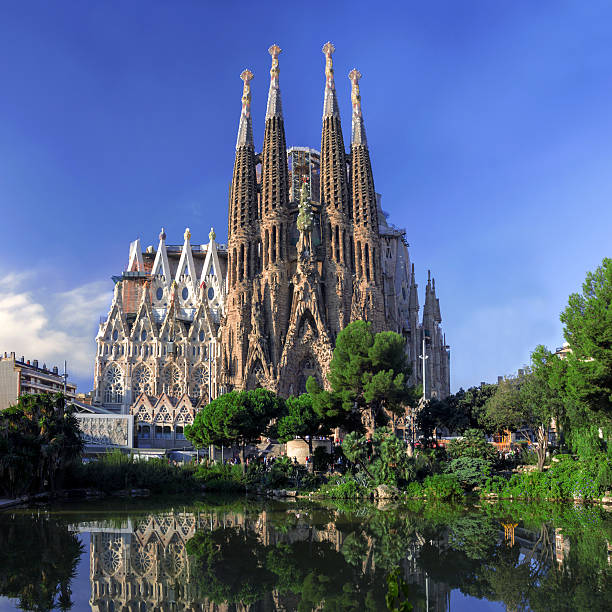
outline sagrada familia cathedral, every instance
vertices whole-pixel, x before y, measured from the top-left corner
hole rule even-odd
[[[115,279],[115,292],[108,317],[99,326],[95,372],[95,403],[112,411],[135,414],[139,423],[158,424],[172,438],[192,418],[199,405],[228,390],[264,387],[286,396],[303,392],[307,378],[312,375],[324,384],[336,337],[349,322],[360,319],[371,321],[375,331],[390,330],[403,334],[415,383],[422,383],[424,371],[426,397],[449,395],[450,353],[441,329],[441,314],[434,281],[428,277],[421,317],[414,268],[410,260],[404,231],[388,223],[375,188],[361,105],[359,70],[351,70],[352,127],[350,153],[346,153],[336,91],[332,56],[335,47],[329,42],[322,48],[325,56],[325,82],[320,152],[302,147],[287,148],[279,82],[279,46],[269,47],[272,62],[262,151],[257,153],[253,138],[251,110],[251,71],[242,72],[243,93],[229,203],[227,244],[219,244],[212,229],[207,244],[193,244],[187,228],[182,245],[168,245],[162,229],[157,247],[142,248],[138,239],[131,244],[127,269]]]

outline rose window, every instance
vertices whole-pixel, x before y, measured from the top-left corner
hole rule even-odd
[[[193,390],[193,395],[196,397],[200,397],[204,396],[207,392],[208,384],[208,377],[206,369],[201,366],[194,369],[192,376],[193,384],[192,388]]]
[[[163,383],[163,389],[169,396],[178,397],[183,393],[183,387],[180,372],[176,366],[173,365],[168,367],[164,370]]]
[[[134,371],[133,378],[133,388],[135,397],[143,393],[150,395],[152,394],[152,387],[151,383],[152,377],[149,368],[145,366],[140,366]]]

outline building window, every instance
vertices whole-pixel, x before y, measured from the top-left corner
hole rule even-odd
[[[132,378],[134,396],[136,397],[142,393],[149,395],[152,395],[152,377],[150,369],[146,366],[140,364],[134,371]]]
[[[156,296],[157,300],[162,300],[163,296],[163,288],[159,287],[156,292]]]
[[[177,425],[175,429],[176,436],[175,434],[175,436],[177,440],[185,440],[184,429],[183,431],[183,426]]]
[[[172,434],[171,427],[167,425],[163,425],[163,439],[167,440],[171,440],[172,438]]]
[[[163,427],[159,425],[156,425],[155,428],[155,439],[159,439],[158,440],[163,438]]]
[[[147,333],[146,330],[143,329],[141,333],[141,341],[145,341],[147,337]]]
[[[175,365],[170,365],[164,369],[162,383],[164,393],[165,391],[169,396],[178,397],[183,393],[183,386],[179,368]]]
[[[150,426],[148,425],[139,425],[138,428],[138,437],[144,440],[146,440],[150,439]]]
[[[207,377],[207,370],[203,366],[199,366],[194,369],[192,375],[192,391],[191,395],[197,397],[201,397],[206,396],[208,392]]]
[[[118,330],[115,329],[113,332],[112,337],[115,342],[118,338]]]
[[[187,287],[184,287],[182,291],[182,296],[183,300],[187,300],[187,299],[189,295],[189,291]]]
[[[121,370],[117,365],[113,364],[108,369],[105,376],[104,391],[104,402],[111,404],[120,404],[123,400],[123,374]]]

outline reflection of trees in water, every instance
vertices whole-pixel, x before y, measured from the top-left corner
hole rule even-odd
[[[612,541],[609,522],[596,512],[587,516],[565,515],[538,514],[521,505],[512,517],[509,511],[469,511],[459,507],[430,505],[415,512],[394,509],[382,510],[362,503],[356,513],[350,504],[341,509],[297,503],[292,505],[240,505],[216,510],[152,515],[122,533],[121,567],[116,562],[104,567],[104,553],[117,534],[108,533],[92,534],[92,609],[110,610],[109,601],[132,610],[137,602],[151,608],[186,610],[384,610],[385,578],[397,566],[410,586],[415,609],[448,610],[450,591],[456,588],[471,596],[504,602],[509,610],[604,610],[610,599],[611,567],[608,563],[606,540]]]
[[[55,518],[44,515],[13,515],[3,514],[0,520],[0,595],[18,599],[20,608],[25,610],[44,611],[56,609],[67,610],[72,607],[70,582],[75,577],[76,567],[83,550],[77,536],[69,531],[66,524]]]

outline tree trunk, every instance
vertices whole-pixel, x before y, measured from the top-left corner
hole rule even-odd
[[[243,474],[246,473],[245,454],[245,443],[243,442],[240,447],[240,455],[242,468]]]
[[[541,424],[537,430],[537,443],[536,450],[538,462],[537,463],[537,467],[538,471],[542,471],[543,469],[546,457],[546,453],[548,446],[548,428]]]
[[[309,463],[307,467],[309,472],[314,472],[313,453],[313,449],[312,436],[309,436],[307,441],[309,452]]]

